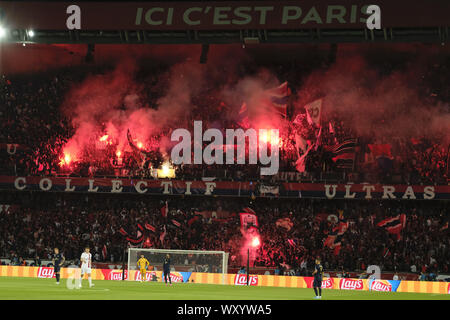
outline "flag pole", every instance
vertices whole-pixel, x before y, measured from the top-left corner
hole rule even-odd
[[[356,172],[355,171],[356,153],[356,148],[358,145],[358,140],[360,139],[356,138],[355,151],[353,155],[352,173]],[[359,148],[359,152],[361,151]]]
[[[124,248],[124,252],[122,264],[122,281],[126,280],[125,279],[125,260],[127,257],[127,245],[125,245]],[[126,244],[126,241],[125,242]]]
[[[446,172],[447,176],[447,182],[449,179],[449,169],[450,153],[450,145],[449,143],[447,150],[447,168]]]
[[[249,284],[249,249],[248,247],[247,254],[247,287]]]

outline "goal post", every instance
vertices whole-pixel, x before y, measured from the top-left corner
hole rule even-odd
[[[163,271],[163,265],[166,255],[169,254],[171,262],[171,277],[173,272],[186,272],[217,273],[222,274],[222,284],[227,283],[225,278],[228,271],[228,253],[223,251],[184,250],[158,249],[128,248],[128,273],[133,270],[139,271],[138,269],[137,262],[142,254],[150,263],[150,265],[154,271]],[[128,277],[128,280],[134,280],[134,278]]]

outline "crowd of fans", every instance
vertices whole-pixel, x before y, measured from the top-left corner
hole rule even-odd
[[[4,175],[46,175],[69,174],[81,176],[140,176],[152,178],[150,167],[159,168],[164,159],[157,151],[150,153],[141,161],[141,157],[131,152],[124,152],[122,165],[118,168],[111,159],[96,159],[88,157],[79,163],[74,163],[70,169],[60,167],[63,146],[73,135],[76,129],[69,116],[61,111],[61,106],[67,94],[74,85],[81,82],[89,75],[100,73],[105,68],[88,65],[74,70],[70,68],[53,72],[22,76],[3,76],[0,80],[0,102],[5,108],[0,109],[0,120],[2,124],[0,131],[0,173]],[[324,180],[323,173],[335,173],[334,180],[348,180],[349,174],[341,174],[351,172],[354,182],[374,182],[404,183],[419,184],[424,183],[447,184],[449,147],[445,139],[432,140],[421,137],[411,137],[411,139],[393,139],[389,142],[392,148],[392,158],[386,164],[375,159],[371,162],[367,162],[368,144],[373,143],[373,137],[358,137],[349,124],[337,114],[328,114],[321,135],[322,147],[311,150],[305,165],[305,180]],[[192,119],[203,119],[205,126],[221,124],[222,128],[232,128],[240,126],[236,121],[220,116],[230,108],[215,95],[214,84],[210,85],[192,97],[193,110]],[[190,165],[176,168],[177,178],[209,176],[227,180],[256,180],[261,178],[257,166],[231,166]],[[283,132],[280,160],[280,171],[296,171],[296,162],[299,156],[295,142],[296,127],[291,123]],[[357,145],[354,151],[355,155],[348,166],[342,167],[332,160],[333,155],[324,146],[342,142],[348,139],[357,139]],[[289,80],[294,89],[301,81],[301,77],[312,71],[305,68],[304,63],[289,63],[289,67],[272,66],[279,79]],[[157,108],[156,101],[163,91],[160,87],[165,83],[152,76],[152,71],[148,71],[145,81],[148,108]],[[426,77],[426,84],[433,95],[437,91],[442,102],[449,98],[447,90],[439,90],[446,78],[435,80],[435,75],[442,77],[442,72],[431,71]],[[7,144],[18,144],[17,148],[10,148],[16,152],[7,152]],[[293,106],[288,107],[289,117],[294,117]],[[107,154],[116,157],[114,150]],[[154,73],[161,73],[160,67]],[[327,125],[331,123],[332,131]],[[162,136],[155,136],[156,140]]]
[[[252,253],[252,266],[259,266],[277,268],[278,272],[289,272],[302,275],[308,274],[313,266],[315,257],[320,256],[326,270],[364,271],[371,264],[379,265],[382,271],[445,274],[450,273],[450,238],[448,234],[448,210],[446,202],[389,201],[327,200],[273,200],[258,198],[250,202],[244,199],[208,198],[200,197],[159,199],[125,195],[67,195],[31,193],[12,194],[3,197],[11,204],[9,212],[0,214],[0,257],[7,258],[14,264],[21,264],[26,259],[50,259],[54,247],[59,247],[69,262],[76,262],[85,246],[89,245],[95,261],[123,263],[128,246],[174,249],[217,250],[229,252],[229,266],[238,267],[246,264],[246,239],[240,224],[239,213],[246,207],[252,207],[258,218],[261,246]],[[326,216],[337,215],[340,210],[350,225],[342,237],[340,252],[323,244],[336,224]],[[376,224],[382,220],[405,212],[407,218],[400,239]],[[141,229],[143,236],[135,243],[139,226],[152,225],[156,230]],[[166,218],[161,213],[161,209],[167,199],[169,212]],[[280,218],[289,221],[290,228],[278,223]],[[129,235],[125,237],[120,231],[122,227]],[[202,214],[209,211],[217,214],[209,215]],[[172,220],[179,222],[181,226],[176,226]]]

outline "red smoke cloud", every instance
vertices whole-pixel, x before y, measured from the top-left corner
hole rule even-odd
[[[120,150],[126,151],[128,147],[126,133],[129,128],[136,143],[141,142],[144,149],[159,148],[166,154],[172,144],[169,140],[171,129],[180,127],[189,128],[195,119],[191,119],[192,111],[197,107],[192,98],[203,92],[208,92],[224,104],[223,110],[219,112],[219,105],[213,101],[210,108],[220,124],[225,118],[236,125],[242,101],[246,101],[253,120],[252,127],[286,129],[287,124],[279,118],[266,115],[260,112],[261,93],[287,80],[296,87],[298,95],[296,103],[300,108],[319,94],[324,95],[324,119],[330,118],[332,114],[338,114],[357,135],[374,137],[380,142],[387,142],[394,137],[414,137],[427,136],[449,142],[450,120],[447,106],[431,100],[418,89],[431,60],[444,63],[449,50],[444,48],[389,44],[373,46],[361,45],[339,45],[335,63],[317,70],[317,66],[307,66],[312,57],[322,60],[328,55],[328,45],[288,45],[284,46],[262,45],[243,49],[240,45],[210,46],[207,64],[199,64],[201,47],[197,45],[164,45],[152,46],[130,45],[95,45],[95,60],[97,65],[114,65],[114,69],[106,73],[89,76],[82,82],[74,85],[66,97],[62,109],[69,115],[76,130],[64,149],[74,162],[103,136],[107,134]],[[28,45],[24,47],[13,45],[4,45],[2,51],[2,68],[3,73],[36,71],[67,66],[84,65],[85,45]],[[284,61],[305,61],[305,71],[294,69],[278,74],[273,66],[269,69],[255,67],[260,63]],[[371,61],[383,61],[387,55],[405,63],[392,73],[382,73],[371,66]],[[162,64],[160,72],[143,78],[138,76],[142,68]],[[156,81],[155,92],[145,92],[145,81]],[[410,53],[412,48],[421,53],[416,55]]]

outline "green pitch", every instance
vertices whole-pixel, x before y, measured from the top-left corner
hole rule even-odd
[[[27,300],[39,299],[44,300],[55,300],[59,299],[68,300],[112,300],[116,299],[127,300],[153,299],[158,300],[289,300],[312,300],[314,296],[313,289],[266,287],[253,287],[183,283],[177,283],[170,287],[166,287],[164,283],[146,283],[122,281],[94,281],[95,286],[89,289],[87,280],[83,280],[83,289],[67,289],[66,280],[62,279],[60,284],[56,286],[55,279],[22,278],[14,277],[0,277],[0,300],[14,300],[18,299]],[[436,294],[394,293],[343,290],[322,290],[322,300],[426,300],[450,300],[450,294]]]

